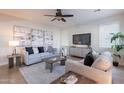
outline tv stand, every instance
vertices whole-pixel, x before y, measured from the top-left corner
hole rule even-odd
[[[85,47],[70,47],[69,50],[69,55],[72,56],[79,57],[83,58],[90,52],[91,48]]]

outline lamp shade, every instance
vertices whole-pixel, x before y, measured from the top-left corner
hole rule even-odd
[[[19,45],[19,41],[9,41],[9,46],[18,46]]]

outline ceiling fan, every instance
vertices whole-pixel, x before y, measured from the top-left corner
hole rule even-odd
[[[57,11],[55,15],[45,15],[43,16],[55,17],[50,21],[55,21],[56,20],[64,22],[66,22],[65,18],[63,17],[73,17],[75,15],[69,15],[71,14],[67,15],[69,14],[66,15],[62,14],[62,13],[61,9],[57,9],[56,11]]]

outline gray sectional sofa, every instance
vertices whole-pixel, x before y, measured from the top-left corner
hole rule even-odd
[[[57,56],[60,54],[57,53],[57,49],[55,48],[54,47],[52,51],[52,49],[48,49],[46,50],[42,53],[37,53],[29,54],[29,51],[28,53],[24,47],[23,51],[24,61],[25,65],[30,65],[36,63],[44,61],[43,60],[43,59]],[[35,46],[35,48],[36,48],[36,47]]]

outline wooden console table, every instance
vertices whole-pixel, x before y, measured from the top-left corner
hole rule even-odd
[[[86,47],[87,48],[83,47],[70,47],[69,51],[69,55],[72,56],[84,58],[87,54],[87,53],[91,51],[91,49]]]

